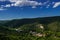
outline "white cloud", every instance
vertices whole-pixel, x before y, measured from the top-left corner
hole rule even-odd
[[[7,1],[5,0],[0,0],[1,1]]]
[[[56,2],[53,7],[54,8],[58,7],[59,5],[60,7],[60,2]]]
[[[26,6],[39,6],[43,4],[36,1],[31,1],[27,0],[23,1],[23,0],[18,1],[20,0],[17,1],[15,0],[15,3],[12,4],[12,6],[21,6],[19,7]],[[13,0],[12,2],[14,2]]]
[[[53,5],[53,9],[54,8],[60,5],[60,2],[55,2],[57,3],[53,2],[51,4],[49,0],[45,2],[41,3],[43,2],[41,2],[30,0],[0,0],[1,1],[10,1],[12,3],[10,4],[3,5],[1,6],[0,4],[0,6],[5,8],[6,6],[6,8],[9,7],[15,6],[16,8],[16,6],[21,7],[25,6],[29,7],[29,6],[33,8],[37,8],[37,6],[40,6],[40,8],[46,6],[44,7],[48,8],[52,5]],[[0,10],[2,10],[1,7]]]
[[[52,2],[52,4],[55,4],[55,2]]]
[[[49,8],[50,6],[51,5],[47,5],[46,8]]]
[[[32,8],[36,8],[36,6],[32,6]]]
[[[10,6],[12,5],[8,4],[3,7],[12,7]]]
[[[11,3],[12,4],[0,5],[2,7],[4,8],[2,8],[0,8],[0,10],[6,10],[4,9],[6,6],[6,8],[9,7],[16,6],[14,7],[19,6],[17,7],[29,6],[33,8],[37,8],[35,7],[40,6],[43,4],[40,2],[28,0],[0,0],[1,1],[10,1]]]
[[[45,5],[49,3],[49,0],[45,2],[42,4]]]
[[[36,8],[36,6],[41,6],[43,4],[40,2],[27,0],[8,0],[13,4],[7,4],[2,7],[7,7],[16,6],[20,7],[27,6],[31,6],[32,8]]]
[[[11,2],[23,1],[30,1],[28,0],[8,0]]]
[[[0,11],[5,10],[7,10],[2,7],[0,7]]]

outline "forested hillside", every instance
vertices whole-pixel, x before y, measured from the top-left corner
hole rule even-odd
[[[0,21],[0,40],[60,40],[60,16],[57,16],[53,17],[48,17],[34,18],[30,18],[20,19],[8,20]]]

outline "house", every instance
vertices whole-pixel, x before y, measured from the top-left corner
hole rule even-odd
[[[36,26],[42,29],[44,29],[44,26],[41,24],[40,24],[36,25]]]
[[[44,37],[45,37],[45,34],[43,34],[35,32],[30,31],[30,32],[33,36]]]

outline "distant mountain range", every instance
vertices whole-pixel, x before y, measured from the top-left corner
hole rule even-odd
[[[17,27],[21,26],[25,24],[29,24],[37,22],[38,23],[44,24],[48,24],[56,21],[59,22],[60,22],[60,16],[56,16],[52,17],[48,17],[36,18],[31,18],[19,19],[8,20],[2,21],[1,19],[0,24],[1,25],[2,23],[2,26],[6,26],[9,27],[7,26],[13,27]]]

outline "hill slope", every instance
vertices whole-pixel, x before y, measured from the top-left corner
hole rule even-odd
[[[56,16],[54,17],[50,17],[36,18],[31,18],[27,19],[29,18],[23,19],[17,19],[5,21],[0,21],[0,40],[30,40],[28,39],[33,40],[60,40],[60,16]]]
[[[38,18],[33,18],[27,19],[29,18],[23,19],[17,19],[11,20],[7,22],[6,21],[4,25],[6,26],[15,27],[16,27],[26,24],[35,23],[35,22],[43,24],[48,24],[56,21],[59,22],[60,20],[60,16],[55,16],[57,17],[50,17]]]

